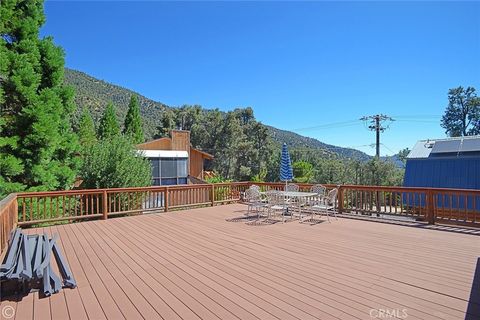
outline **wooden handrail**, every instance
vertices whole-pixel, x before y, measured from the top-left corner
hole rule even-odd
[[[11,232],[17,225],[23,226],[36,225],[43,223],[53,223],[67,220],[71,222],[88,219],[106,218],[113,216],[172,210],[196,206],[215,205],[239,201],[243,192],[250,186],[254,184],[265,190],[272,189],[282,189],[285,184],[281,182],[274,183],[264,182],[227,182],[223,183],[165,186],[136,187],[128,188],[72,190],[40,192],[23,192],[9,195],[0,202],[0,249],[3,255]],[[460,189],[380,186],[346,185],[323,184],[328,190],[338,187],[337,209],[341,214],[372,215],[381,217],[391,215],[402,216],[431,223],[447,223],[480,227],[480,190]],[[308,190],[313,184],[297,183],[301,190]]]
[[[17,225],[18,219],[17,194],[13,193],[0,201],[0,254],[0,261],[3,261],[3,257],[6,251],[6,247],[8,246],[8,242],[10,237],[11,231],[15,229]]]
[[[424,192],[428,191],[439,192],[454,192],[468,194],[476,195],[480,195],[480,190],[466,189],[445,188],[417,187],[402,187],[380,186],[374,186],[352,185],[340,185],[341,188],[349,189],[366,190],[375,190],[394,191],[403,192],[401,191],[410,192]]]
[[[2,240],[4,244],[12,227],[12,208],[15,207],[15,222],[22,226],[37,225],[44,222],[85,220],[101,217],[105,219],[115,215],[138,214],[156,211],[167,211],[186,207],[223,204],[241,200],[242,193],[250,186],[254,184],[265,190],[272,189],[281,189],[286,185],[282,182],[271,183],[267,182],[224,182],[226,183],[142,187],[74,190],[39,192],[24,192],[10,195],[1,202],[0,216],[8,215],[8,223],[2,221]],[[344,214],[378,215],[378,216],[391,215],[405,216],[434,223],[443,222],[480,226],[480,190],[435,188],[375,186],[323,184],[328,190],[338,187],[337,210]],[[314,184],[304,183],[297,183],[301,190],[307,190]]]
[[[101,194],[104,190],[108,193],[117,192],[132,192],[140,190],[151,191],[164,191],[166,187],[172,190],[176,190],[195,189],[203,187],[211,187],[212,184],[196,184],[194,185],[182,185],[162,186],[140,187],[121,188],[99,189],[87,189],[73,190],[53,191],[31,192],[21,192],[16,194],[18,198],[31,197],[69,195],[92,194]],[[338,186],[345,189],[368,190],[396,191],[400,192],[404,191],[417,192],[424,192],[428,190],[436,192],[445,192],[449,193],[454,192],[475,195],[480,195],[480,190],[443,188],[417,187],[401,187],[381,186],[347,185],[321,184],[329,188],[334,188]],[[277,182],[231,182],[227,183],[215,183],[214,186],[230,186],[234,185],[239,186],[249,186],[253,184],[261,186],[272,186],[281,187],[285,185],[285,183]],[[300,186],[300,188],[307,188],[312,186],[315,184],[305,183],[294,183]]]

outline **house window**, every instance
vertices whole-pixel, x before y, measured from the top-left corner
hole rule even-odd
[[[188,158],[150,158],[152,165],[152,171],[153,185],[166,185],[187,184],[188,170]]]
[[[152,158],[150,159],[152,166],[152,176],[153,180],[152,185],[156,186],[160,185],[160,174],[159,176],[160,168],[160,163],[159,158]]]

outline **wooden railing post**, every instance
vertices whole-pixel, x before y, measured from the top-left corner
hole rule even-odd
[[[426,193],[426,210],[427,220],[429,224],[435,224],[435,218],[434,199],[433,190],[428,190]]]
[[[215,203],[215,185],[213,184],[211,184],[211,206],[213,207]]]
[[[14,228],[16,228],[18,224],[18,214],[19,216],[18,207],[18,199],[17,195],[15,195],[14,206]]]
[[[104,189],[102,198],[103,200],[103,218],[104,220],[108,219],[108,195],[106,189],[105,191]]]
[[[167,212],[168,212],[169,208],[169,191],[168,187],[166,187],[164,193],[164,211]]]
[[[338,189],[338,212],[339,214],[343,212],[344,206],[344,188],[343,186],[339,186]]]

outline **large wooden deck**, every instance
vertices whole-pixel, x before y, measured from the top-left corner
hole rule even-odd
[[[480,319],[479,291],[480,283],[480,236],[347,219],[313,225],[301,224],[297,221],[265,226],[253,226],[238,222],[227,222],[227,218],[243,215],[247,207],[238,204],[173,212],[93,221],[29,230],[35,232],[59,233],[61,245],[78,284],[77,289],[65,289],[49,298],[41,298],[36,292],[16,300],[11,298],[1,302],[2,311],[6,306],[14,307],[15,319],[253,319],[387,319],[392,312],[400,319]]]

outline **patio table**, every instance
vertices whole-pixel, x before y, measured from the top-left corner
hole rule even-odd
[[[310,198],[320,195],[318,193],[308,192],[288,191],[280,191],[279,189],[278,193],[288,198],[296,198],[301,199],[299,198],[304,198],[307,200]],[[301,209],[301,205],[298,206],[299,210],[298,212],[300,216],[301,219],[301,213],[302,215]],[[292,211],[291,217],[293,220],[293,213]],[[260,192],[263,194],[266,192]],[[287,211],[288,213],[288,208]]]

